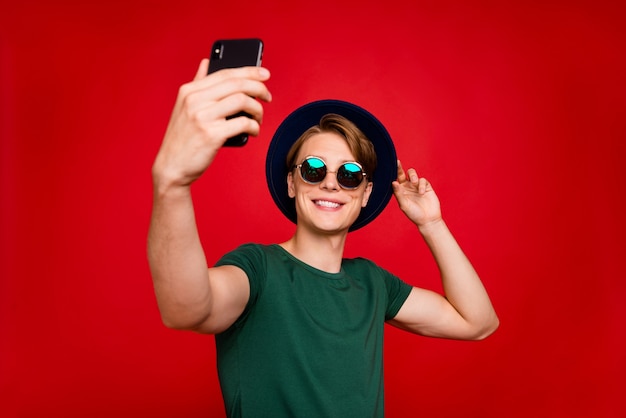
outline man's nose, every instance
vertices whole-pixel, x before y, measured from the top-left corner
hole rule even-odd
[[[326,171],[326,174],[320,185],[322,188],[330,190],[337,190],[339,189],[339,185],[337,179],[336,172],[334,171]]]

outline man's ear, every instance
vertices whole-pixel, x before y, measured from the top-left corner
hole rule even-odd
[[[288,189],[288,196],[291,198],[295,198],[295,191],[293,175],[293,171],[291,172],[289,172],[287,177]]]
[[[373,188],[373,182],[368,182],[366,186],[366,187],[363,198],[362,207],[366,207],[367,204]]]

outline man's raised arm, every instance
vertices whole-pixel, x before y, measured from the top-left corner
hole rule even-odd
[[[249,292],[246,275],[240,269],[233,267],[208,268],[198,232],[191,193],[191,184],[200,177],[211,164],[224,142],[229,138],[243,132],[253,135],[258,135],[263,114],[263,107],[255,98],[270,102],[271,96],[264,83],[270,76],[265,68],[249,67],[222,70],[207,76],[208,60],[202,60],[194,80],[181,87],[160,149],[152,169],[154,199],[148,241],[148,257],[158,304],[164,324],[169,327],[207,332],[219,332],[232,323],[245,307]],[[242,111],[253,117],[225,118]]]

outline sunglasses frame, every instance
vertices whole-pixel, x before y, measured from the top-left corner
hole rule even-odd
[[[368,175],[363,169],[362,165],[355,161],[349,161],[342,163],[339,167],[337,171],[332,171],[328,170],[328,165],[322,158],[314,156],[308,156],[304,158],[302,163],[293,166],[294,169],[299,168],[300,176],[305,183],[313,185],[320,184],[326,177],[327,173],[333,173],[336,175],[337,181],[340,187],[346,190],[354,190],[358,189]],[[359,167],[362,178],[358,185],[353,187],[347,186],[342,183],[338,175],[339,170],[347,164],[354,164]],[[322,162],[325,169],[325,174],[319,181],[315,182],[306,179],[302,172],[302,168],[305,163],[311,159],[318,160]]]

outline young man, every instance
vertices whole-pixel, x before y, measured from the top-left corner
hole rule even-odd
[[[427,180],[419,177],[414,169],[405,171],[397,160],[389,134],[371,114],[353,104],[336,101],[319,101],[298,109],[280,125],[270,145],[267,158],[267,178],[273,198],[285,215],[297,224],[295,234],[286,242],[274,245],[247,244],[224,256],[214,267],[207,266],[195,222],[190,186],[208,168],[226,139],[242,132],[257,135],[263,114],[262,105],[254,97],[268,102],[272,98],[264,83],[269,77],[267,70],[253,67],[223,70],[206,77],[208,61],[203,60],[194,81],[181,87],[163,143],[153,167],[154,205],[148,243],[149,260],[162,319],[167,326],[216,335],[219,376],[228,416],[326,416],[347,417],[383,416],[383,328],[386,323],[420,335],[459,339],[483,339],[496,329],[499,322],[481,281],[443,221],[437,196]],[[348,232],[366,225],[383,210],[393,192],[402,210],[424,238],[439,266],[445,297],[431,291],[412,287],[366,259],[343,259],[343,251]],[[240,111],[245,111],[253,118],[225,118]]]

